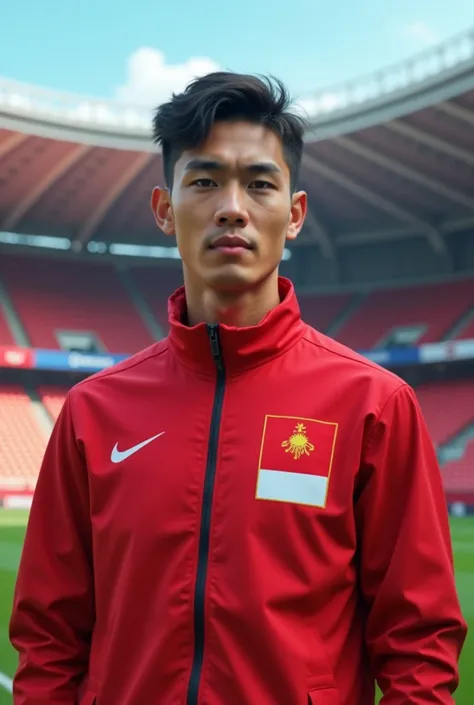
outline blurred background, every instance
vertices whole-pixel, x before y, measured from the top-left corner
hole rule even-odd
[[[242,0],[234,7],[212,0],[205,7],[180,1],[161,7],[147,0],[70,4],[44,0],[27,9],[13,4],[1,9],[0,76],[0,704],[9,705],[16,657],[8,643],[8,623],[14,584],[28,513],[43,452],[68,389],[79,380],[122,359],[167,335],[167,297],[181,282],[180,259],[173,242],[158,233],[148,204],[152,187],[162,181],[161,157],[150,139],[152,109],[197,76],[219,68],[276,75],[286,82],[309,123],[300,184],[309,194],[309,215],[303,233],[285,252],[280,272],[294,281],[306,322],[405,378],[415,388],[437,450],[450,514],[459,594],[467,620],[474,626],[474,8],[471,0],[403,0],[391,6],[370,0],[361,3],[339,0],[325,7],[313,0],[268,5]],[[471,635],[465,648],[457,704],[474,703],[474,639]]]

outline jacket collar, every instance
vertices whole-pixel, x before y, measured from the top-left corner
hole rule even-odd
[[[186,366],[212,374],[216,372],[216,362],[211,351],[211,329],[217,330],[220,352],[226,374],[235,374],[262,364],[286,351],[301,338],[306,327],[300,317],[300,310],[292,283],[287,279],[279,277],[280,304],[270,311],[258,325],[240,328],[220,324],[214,327],[201,323],[194,326],[187,326],[181,322],[186,318],[186,303],[184,287],[180,287],[169,299],[168,310],[170,328],[169,343],[173,352]]]

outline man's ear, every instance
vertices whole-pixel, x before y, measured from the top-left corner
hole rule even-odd
[[[307,212],[307,194],[303,191],[293,193],[290,215],[290,219],[287,232],[287,240],[295,240],[303,226]]]
[[[164,234],[169,235],[174,235],[175,233],[174,218],[172,209],[170,193],[168,189],[157,187],[152,190],[151,205],[155,221]]]

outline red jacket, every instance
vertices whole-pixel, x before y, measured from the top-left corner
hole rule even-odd
[[[385,692],[385,705],[448,705],[458,681],[457,660],[467,631],[456,596],[445,498],[433,448],[412,390],[398,378],[302,323],[292,286],[281,279],[282,303],[253,328],[180,324],[186,303],[181,289],[170,300],[170,336],[128,360],[82,382],[71,390],[47,449],[34,498],[17,584],[10,637],[21,658],[14,682],[14,705],[223,705],[370,705],[374,697],[374,677]]]

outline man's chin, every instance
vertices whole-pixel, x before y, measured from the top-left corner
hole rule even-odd
[[[256,267],[244,266],[237,264],[228,264],[224,266],[214,268],[206,273],[205,279],[209,286],[214,289],[218,289],[224,292],[235,292],[245,290],[252,287],[262,279],[262,274]]]

